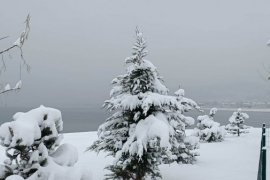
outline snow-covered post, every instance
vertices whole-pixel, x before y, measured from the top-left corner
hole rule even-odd
[[[186,118],[182,113],[184,108],[180,101],[177,100],[176,96],[169,96],[167,87],[165,87],[156,67],[149,61],[145,59],[147,53],[146,46],[146,42],[140,31],[136,28],[136,41],[133,47],[133,52],[131,57],[126,58],[125,62],[127,66],[125,74],[117,77],[112,81],[113,87],[110,93],[110,99],[105,101],[104,106],[109,110],[115,113],[105,121],[98,129],[98,140],[93,143],[88,150],[93,150],[97,152],[104,151],[115,158],[114,163],[106,168],[112,172],[106,176],[108,179],[141,180],[149,176],[155,179],[161,177],[158,166],[163,162],[170,163],[176,161],[180,163],[184,163],[191,162],[194,158],[195,154],[194,145],[197,142],[192,138],[187,138],[185,134],[185,124],[194,122],[190,118]]]
[[[267,175],[266,171],[267,167],[266,160],[267,148],[265,147],[266,145],[266,129],[265,122],[262,127],[262,134],[261,141],[260,152],[259,165],[258,169],[257,180],[266,180],[266,173]]]
[[[234,112],[232,116],[229,118],[229,122],[231,122],[224,128],[228,131],[227,132],[234,134],[237,134],[239,137],[241,133],[247,133],[246,129],[249,128],[248,126],[244,125],[245,120],[249,118],[249,115],[247,113],[241,112],[243,111],[239,108],[236,112]]]
[[[263,124],[262,133],[262,148],[261,146],[262,150],[261,148],[262,154],[262,180],[266,180],[266,170],[267,166],[266,162],[267,158],[266,155],[267,157],[266,141],[266,126],[267,125]]]

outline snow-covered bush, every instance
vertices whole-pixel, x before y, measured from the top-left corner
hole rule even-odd
[[[247,133],[248,131],[249,126],[247,126],[244,124],[245,120],[249,118],[249,115],[247,113],[241,112],[243,111],[239,108],[236,112],[235,111],[229,119],[229,123],[230,122],[225,128],[226,129],[228,133],[235,134],[237,134],[239,137],[241,133]]]
[[[194,129],[194,134],[199,137],[201,141],[210,142],[218,142],[223,140],[226,134],[224,126],[220,126],[220,123],[214,121],[214,115],[216,114],[217,110],[217,108],[212,108],[210,111],[209,115],[206,115],[198,116],[197,121],[198,121],[197,126],[198,127]]]
[[[42,106],[40,107],[29,111],[25,113],[21,112],[17,113],[13,116],[13,121],[5,123],[0,126],[0,138],[2,146],[6,147],[6,154],[7,158],[4,163],[0,168],[0,179],[19,179],[18,176],[24,179],[41,179],[45,176],[50,177],[49,180],[55,180],[59,179],[54,174],[59,174],[66,175],[67,173],[78,160],[78,154],[76,148],[71,145],[63,144],[59,146],[62,137],[59,133],[63,130],[63,123],[61,113],[59,110]]]
[[[127,58],[125,62],[127,66],[126,74],[119,76],[112,81],[113,87],[110,93],[110,99],[105,101],[104,106],[110,111],[114,111],[113,115],[107,119],[105,123],[100,126],[98,130],[98,140],[93,143],[88,149],[98,151],[104,151],[115,158],[114,163],[106,167],[112,172],[106,176],[109,179],[119,179],[128,180],[132,179],[141,180],[148,176],[152,177],[152,179],[156,179],[161,176],[158,165],[164,162],[168,163],[176,161],[180,163],[187,163],[192,162],[197,154],[196,150],[197,144],[196,138],[186,137],[185,132],[185,126],[194,122],[192,118],[184,117],[183,112],[194,106],[198,107],[195,102],[183,97],[184,94],[173,96],[168,96],[168,89],[164,86],[155,66],[149,61],[144,58],[147,54],[146,47],[146,43],[140,31],[136,29],[136,43],[134,44],[132,56]]]

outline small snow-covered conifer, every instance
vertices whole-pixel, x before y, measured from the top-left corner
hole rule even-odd
[[[220,123],[214,121],[214,115],[216,114],[217,110],[217,108],[212,108],[210,111],[209,115],[206,115],[198,116],[197,121],[198,121],[197,126],[194,130],[195,135],[199,137],[201,141],[210,142],[216,142],[221,141],[224,139],[225,135],[225,130],[224,126],[220,126]]]
[[[239,108],[236,112],[235,111],[229,119],[229,123],[230,122],[225,128],[226,129],[228,133],[235,134],[237,134],[239,137],[241,133],[248,133],[247,128],[249,128],[249,126],[247,126],[244,124],[245,120],[249,118],[249,115],[247,113],[241,112],[243,111]]]
[[[110,99],[105,101],[104,106],[110,111],[114,111],[113,115],[107,119],[105,123],[100,126],[98,130],[98,140],[93,143],[88,149],[98,151],[104,151],[115,158],[114,163],[106,168],[112,172],[105,179],[137,180],[141,180],[149,176],[154,180],[161,176],[158,166],[163,162],[190,162],[195,157],[195,147],[197,142],[194,138],[186,137],[185,132],[185,125],[191,123],[195,120],[185,117],[182,113],[184,110],[184,103],[187,107],[194,101],[183,102],[188,100],[183,97],[173,96],[168,96],[168,89],[164,86],[155,66],[149,61],[145,59],[147,54],[146,47],[146,43],[140,31],[136,28],[136,41],[133,47],[133,51],[132,56],[126,59],[126,74],[118,76],[112,81],[113,87],[110,93]]]
[[[0,138],[2,146],[6,147],[6,154],[7,158],[4,162],[4,164],[0,166],[0,180],[3,180],[7,178],[11,179],[19,176],[23,179],[33,180],[44,179],[56,180],[61,177],[64,177],[61,179],[69,179],[65,178],[69,171],[74,170],[70,168],[78,161],[78,154],[76,148],[71,145],[63,144],[59,146],[62,137],[59,133],[63,130],[63,123],[61,113],[59,110],[42,106],[40,107],[29,111],[25,113],[21,112],[16,113],[13,117],[13,121],[5,123],[0,126]],[[54,175],[58,173],[55,177]],[[76,178],[71,179],[75,180]]]

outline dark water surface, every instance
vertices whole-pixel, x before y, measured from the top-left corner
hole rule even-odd
[[[59,108],[62,113],[64,124],[64,132],[76,132],[93,131],[97,130],[98,126],[104,122],[109,115],[110,114],[103,109],[99,108]],[[264,112],[250,111],[246,113],[248,113],[251,118],[246,121],[246,124],[252,126],[257,127],[261,127],[262,123],[270,123],[270,112]],[[0,107],[0,122],[1,124],[12,120],[12,116],[17,112],[25,112],[31,109],[29,108],[22,108]],[[215,116],[215,120],[223,125],[228,124],[228,118],[232,115],[233,111],[231,110],[219,110]],[[187,115],[191,116],[196,119],[198,115],[204,114],[196,111],[187,113]],[[204,113],[208,113],[207,109]]]

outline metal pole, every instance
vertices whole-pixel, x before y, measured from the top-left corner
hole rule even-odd
[[[263,124],[262,135],[262,148],[261,146],[262,150],[262,180],[266,180],[266,128],[265,124]]]

